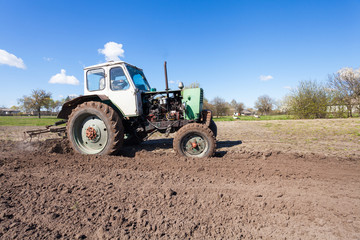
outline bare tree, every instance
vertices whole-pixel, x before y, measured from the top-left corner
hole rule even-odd
[[[52,107],[54,107],[54,111],[57,113],[59,112],[62,106],[65,102],[65,99],[60,99],[62,100],[57,100],[54,102],[54,106]]]
[[[215,97],[211,102],[214,107],[216,116],[218,117],[222,115],[225,115],[228,109],[227,103],[224,99],[219,97]]]
[[[44,106],[48,112],[52,113],[54,109],[55,105],[55,101],[51,98],[50,98],[46,106]]]
[[[346,68],[342,68],[336,73],[330,75],[328,80],[330,88],[333,92],[333,97],[334,101],[333,104],[335,104],[337,109],[341,109],[345,105],[347,109],[348,117],[353,117],[353,108],[356,106],[360,111],[360,69]]]
[[[186,88],[199,88],[200,86],[201,85],[197,82],[194,82],[192,83],[187,86],[184,87]]]
[[[298,87],[292,90],[291,94],[286,98],[287,102],[286,105],[290,112],[296,116],[300,118],[325,118],[328,113],[328,106],[330,105],[330,101],[329,92],[326,87],[322,84],[315,81],[308,80],[310,81],[301,81]]]
[[[56,100],[50,99],[47,106],[44,107],[48,110],[47,111],[51,112],[51,114],[55,112],[56,113],[57,113],[61,110],[60,109],[64,103],[65,101],[65,99],[60,100]]]
[[[215,106],[209,102],[205,97],[203,100],[203,109],[211,110],[214,114],[215,112]]]
[[[66,98],[61,100],[62,101],[67,102],[72,100],[78,97],[77,95],[68,95]]]
[[[18,101],[21,106],[25,111],[29,111],[33,110],[38,112],[38,116],[40,119],[41,115],[41,108],[48,108],[50,103],[51,96],[51,92],[47,92],[44,90],[39,89],[35,90],[32,90],[32,94],[29,96],[24,96],[18,100]]]
[[[272,111],[274,104],[275,101],[267,95],[263,95],[263,96],[258,97],[257,101],[255,103],[255,107],[258,111],[259,113],[267,115]]]
[[[281,100],[274,100],[273,105],[272,114],[279,114],[283,113],[283,104]]]
[[[240,102],[238,102],[234,99],[233,99],[230,104],[235,110],[236,112],[241,113],[245,108],[245,107],[244,103]]]
[[[14,105],[10,107],[10,109],[15,110],[20,110],[20,107],[15,105]]]

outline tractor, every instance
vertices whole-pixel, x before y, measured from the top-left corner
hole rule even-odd
[[[203,88],[185,88],[181,81],[178,90],[170,90],[168,86],[167,69],[166,61],[164,66],[166,90],[161,91],[151,88],[142,70],[135,66],[123,61],[111,61],[104,63],[84,68],[84,95],[66,102],[59,113],[57,118],[64,119],[62,123],[66,123],[66,134],[73,149],[77,152],[84,154],[112,155],[118,153],[124,144],[139,144],[147,139],[156,132],[163,133],[166,137],[171,133],[175,133],[173,141],[173,149],[181,156],[198,158],[214,156],[216,148],[217,127],[213,120],[211,111],[203,109]]]

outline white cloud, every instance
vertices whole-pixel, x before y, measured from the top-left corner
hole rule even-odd
[[[285,89],[291,90],[293,88],[289,86],[284,86],[284,90]]]
[[[61,69],[61,72],[55,75],[50,78],[49,83],[58,84],[66,84],[75,85],[79,85],[79,81],[76,77],[72,76],[68,76],[66,75],[66,71],[63,69]]]
[[[98,49],[98,52],[105,55],[105,59],[108,61],[115,60],[113,61],[118,61],[121,59],[118,57],[124,57],[124,53],[123,46],[124,45],[113,42],[109,42],[104,45],[104,49]]]
[[[12,66],[23,69],[26,69],[26,67],[22,59],[17,57],[14,55],[4,50],[0,49],[0,65],[2,64]]]
[[[69,94],[68,96],[73,99],[74,98],[78,97],[80,95],[76,94]]]
[[[43,60],[49,62],[53,60],[53,58],[47,57],[43,57]]]
[[[267,81],[273,79],[273,76],[269,75],[260,75],[259,79],[262,81]]]
[[[171,84],[175,84],[175,81],[171,80],[168,82]]]

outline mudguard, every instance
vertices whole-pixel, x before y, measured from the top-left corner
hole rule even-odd
[[[64,103],[60,112],[58,113],[57,118],[64,119],[68,119],[68,116],[71,114],[72,110],[76,108],[76,106],[84,102],[89,101],[99,101],[103,102],[106,101],[110,101],[108,97],[105,95],[99,95],[93,94],[95,95],[87,95],[78,97],[73,99],[69,101]]]

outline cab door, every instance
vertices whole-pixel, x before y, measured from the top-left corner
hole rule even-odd
[[[138,106],[139,91],[135,87],[123,66],[120,65],[109,68],[108,75],[109,84],[109,88],[108,95],[113,104],[117,106],[118,108],[126,117],[139,116],[140,114]]]

